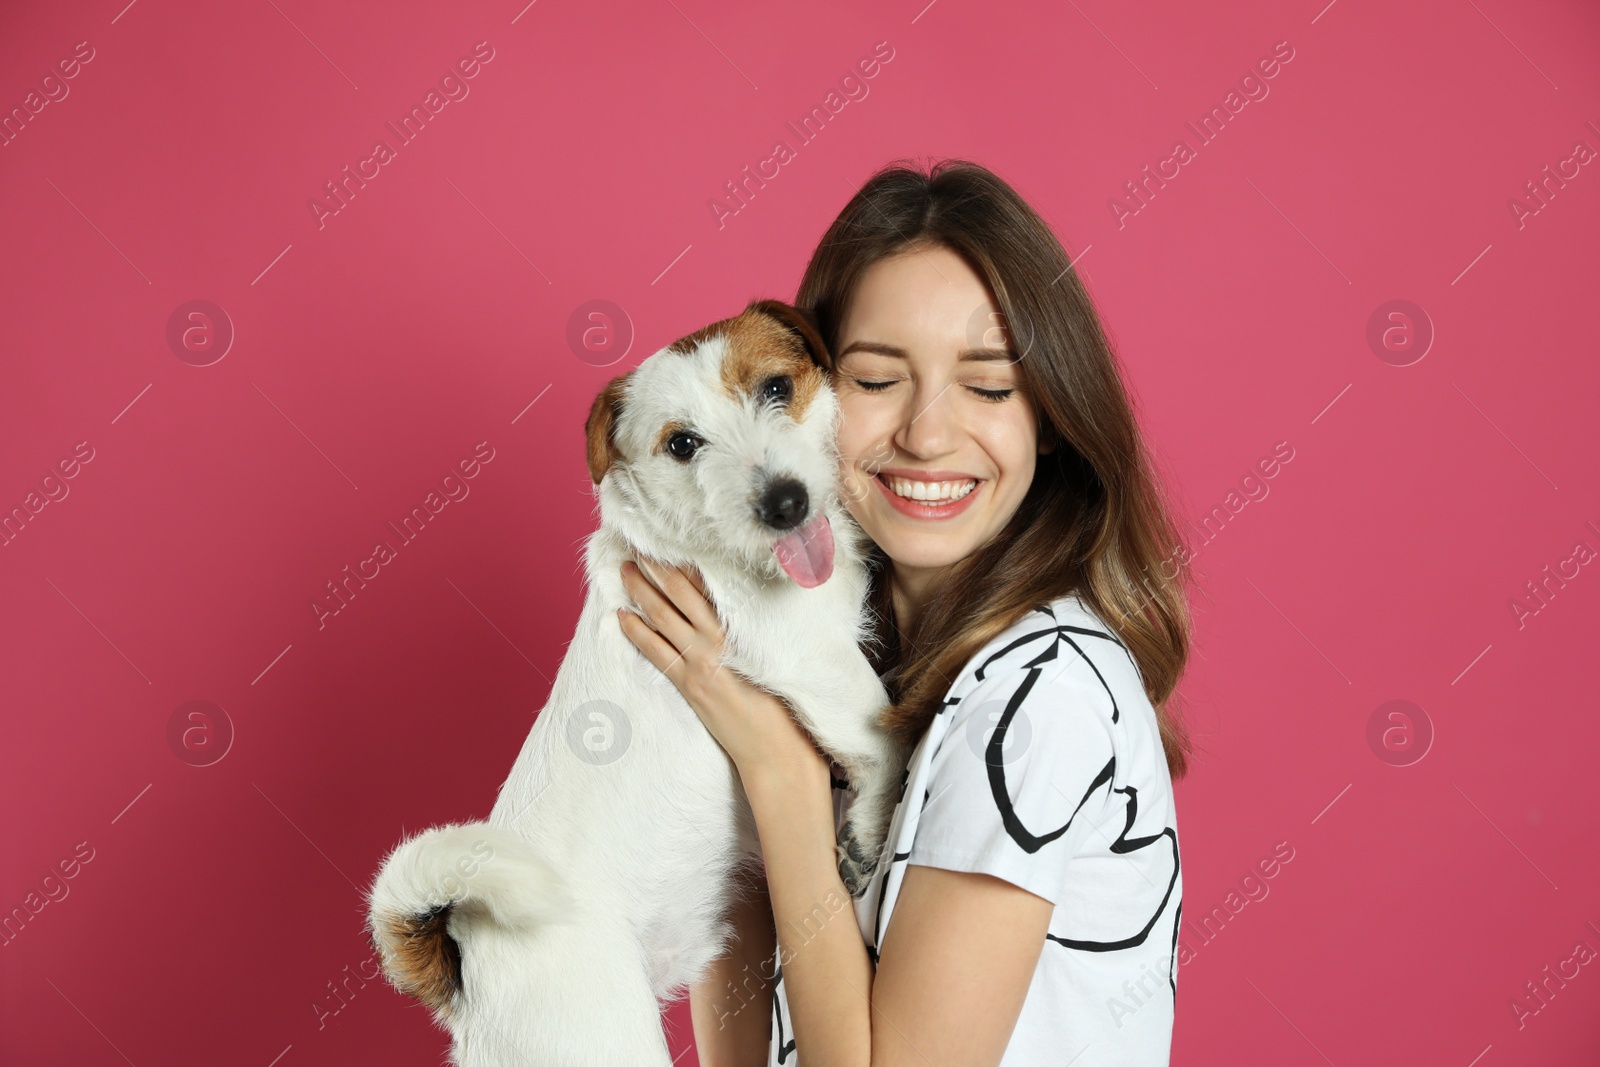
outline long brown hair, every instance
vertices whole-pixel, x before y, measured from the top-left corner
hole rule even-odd
[[[1063,246],[1044,220],[1001,177],[970,161],[946,158],[925,170],[908,160],[894,161],[869,178],[830,226],[805,269],[795,304],[815,314],[825,342],[828,371],[857,285],[868,267],[887,257],[935,244],[960,256],[986,284],[1020,360],[1021,378],[1039,416],[1039,433],[1057,446],[1039,457],[1032,485],[1006,527],[951,569],[908,634],[899,633],[890,600],[888,558],[875,545],[871,562],[873,635],[866,648],[895,702],[883,719],[907,744],[919,740],[961,670],[988,642],[1041,604],[1075,592],[1111,627],[1132,656],[1157,716],[1170,777],[1183,777],[1192,745],[1171,699],[1189,655],[1191,623],[1186,598],[1187,558],[1120,375],[1116,357]]]

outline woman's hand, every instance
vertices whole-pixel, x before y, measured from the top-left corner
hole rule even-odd
[[[678,689],[712,735],[732,759],[748,788],[753,775],[765,779],[778,775],[815,776],[825,783],[829,782],[829,759],[820,753],[780,699],[756,687],[722,664],[725,635],[699,575],[641,557],[639,564],[627,562],[621,566],[623,585],[640,610],[618,609],[623,633]]]

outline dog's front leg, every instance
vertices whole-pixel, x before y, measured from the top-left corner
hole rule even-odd
[[[853,897],[860,897],[881,861],[892,816],[903,794],[910,748],[891,735],[886,735],[886,750],[881,758],[864,762],[854,770],[846,767],[853,794],[838,832],[836,847],[840,877]]]

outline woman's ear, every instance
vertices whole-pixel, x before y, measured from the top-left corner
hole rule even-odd
[[[1060,440],[1053,427],[1048,421],[1040,421],[1038,435],[1038,453],[1042,455],[1054,452]]]

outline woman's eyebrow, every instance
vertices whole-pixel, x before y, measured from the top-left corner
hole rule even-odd
[[[900,347],[881,342],[861,340],[853,342],[844,348],[836,358],[840,360],[855,351],[864,351],[902,359],[909,359],[909,353]],[[957,357],[959,361],[988,361],[1012,363],[1017,361],[1015,354],[1006,349],[986,348],[972,348],[961,351]]]
[[[909,358],[908,353],[903,349],[886,343],[864,340],[859,340],[853,342],[844,348],[836,358],[841,359],[855,351],[864,351],[904,359]]]

